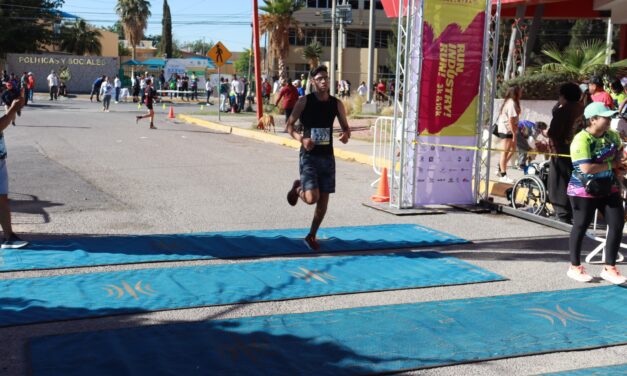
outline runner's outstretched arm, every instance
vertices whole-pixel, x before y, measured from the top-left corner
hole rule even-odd
[[[0,117],[0,132],[7,128],[15,118],[18,110],[23,107],[24,99],[22,98],[18,98],[13,101],[8,111],[4,116]]]

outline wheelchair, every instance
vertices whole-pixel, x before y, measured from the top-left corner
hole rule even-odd
[[[553,207],[549,200],[547,188],[549,172],[549,160],[542,162],[532,162],[526,167],[524,176],[516,180],[511,188],[507,190],[507,197],[513,208],[519,210],[532,214],[550,217],[555,214]]]

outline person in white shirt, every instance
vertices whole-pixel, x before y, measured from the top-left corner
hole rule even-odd
[[[120,80],[118,75],[116,75],[114,79],[115,98],[115,102],[116,104],[119,103],[119,99],[121,88],[121,80]]]
[[[276,94],[280,91],[281,87],[280,81],[276,76],[274,79],[272,94]]]
[[[48,85],[49,87],[50,101],[59,99],[58,98],[58,85],[59,81],[57,76],[54,70],[52,70],[50,74],[47,77]]]
[[[363,98],[365,98],[367,93],[367,87],[365,83],[365,82],[362,81],[360,85],[357,90],[359,96]]]
[[[207,79],[206,80],[205,88],[206,92],[206,102],[208,105],[212,105],[209,100],[213,93],[213,87],[211,83],[209,78]]]
[[[103,107],[102,111],[105,112],[109,112],[109,108],[113,91],[113,87],[110,82],[108,77],[105,77],[102,84],[100,89],[100,93],[103,97]]]

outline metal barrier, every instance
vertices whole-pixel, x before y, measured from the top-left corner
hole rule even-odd
[[[392,175],[391,170],[393,144],[392,139],[393,135],[394,117],[378,117],[373,128],[373,150],[372,159],[373,169],[378,178],[370,185],[373,187],[377,185],[383,172],[383,168],[387,168],[388,173],[388,177]]]

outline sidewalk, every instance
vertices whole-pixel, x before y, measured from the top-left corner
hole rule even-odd
[[[284,120],[275,115],[276,133],[266,132],[256,129],[256,117],[255,113],[238,114],[222,113],[219,122],[217,114],[201,115],[188,112],[176,116],[181,120],[217,131],[221,131],[266,142],[273,143],[295,148],[300,148],[300,144],[284,131]],[[335,143],[335,154],[337,158],[356,162],[364,164],[372,165],[372,143],[355,137],[355,133],[365,133],[364,119],[357,119],[355,120],[350,120],[349,124],[356,129],[353,136],[347,144],[341,144],[336,138]],[[335,126],[339,131],[339,124],[336,120]],[[355,126],[359,124],[359,129]]]

